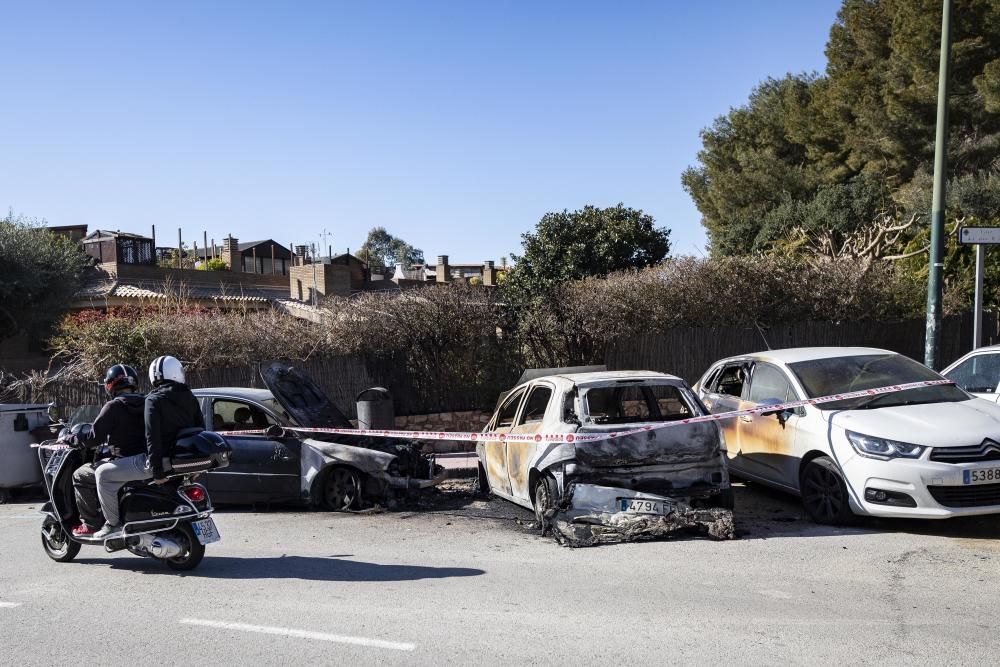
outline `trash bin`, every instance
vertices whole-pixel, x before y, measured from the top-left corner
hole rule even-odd
[[[38,456],[30,445],[36,441],[30,431],[49,425],[48,405],[34,405],[0,404],[0,501],[7,497],[12,489],[41,484],[42,479]]]
[[[356,398],[358,429],[391,429],[394,424],[394,411],[392,399],[388,390],[382,387],[374,387],[362,391]]]

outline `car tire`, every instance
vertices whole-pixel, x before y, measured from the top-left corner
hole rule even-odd
[[[539,522],[543,521],[545,513],[550,509],[554,508],[558,502],[559,498],[557,486],[555,478],[548,474],[541,474],[537,480],[532,493],[533,504],[536,518]]]
[[[843,475],[834,461],[825,456],[820,456],[808,462],[802,472],[800,485],[803,507],[815,523],[834,525],[846,525],[852,523],[856,518],[850,507],[848,490]]]
[[[359,472],[351,468],[343,466],[334,466],[325,474],[320,489],[320,496],[321,504],[327,511],[349,511],[359,506],[362,492],[362,480]]]

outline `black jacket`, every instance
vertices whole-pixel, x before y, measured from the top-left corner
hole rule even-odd
[[[183,429],[195,427],[204,428],[204,421],[199,403],[186,384],[165,381],[146,396],[145,403],[145,429],[147,452],[149,465],[155,479],[164,478],[163,458],[170,456],[178,434]]]
[[[146,452],[144,418],[144,395],[139,393],[126,393],[116,397],[105,404],[92,425],[94,436],[87,444],[94,443],[100,445],[107,443],[114,457],[123,457],[132,456]]]

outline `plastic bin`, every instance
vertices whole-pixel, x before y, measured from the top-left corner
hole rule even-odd
[[[7,495],[11,489],[42,484],[41,470],[37,454],[30,446],[36,439],[31,435],[31,430],[49,425],[48,405],[32,405],[0,404],[0,497]]]
[[[394,424],[394,411],[392,397],[388,390],[382,387],[374,387],[361,391],[356,400],[358,429],[391,429]]]

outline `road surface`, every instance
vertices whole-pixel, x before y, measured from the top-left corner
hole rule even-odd
[[[740,538],[726,543],[696,539],[570,550],[526,527],[532,516],[500,500],[476,500],[456,481],[419,510],[377,514],[333,514],[305,511],[221,511],[215,516],[224,541],[210,546],[204,563],[193,573],[180,575],[151,560],[85,547],[74,563],[58,564],[45,557],[39,542],[38,501],[0,505],[0,655],[8,665],[163,663],[224,665],[341,664],[587,664],[774,663],[995,663],[1000,620],[1000,522],[996,518],[950,523],[866,522],[859,528],[835,529],[807,524],[794,501],[757,487],[737,488]]]

